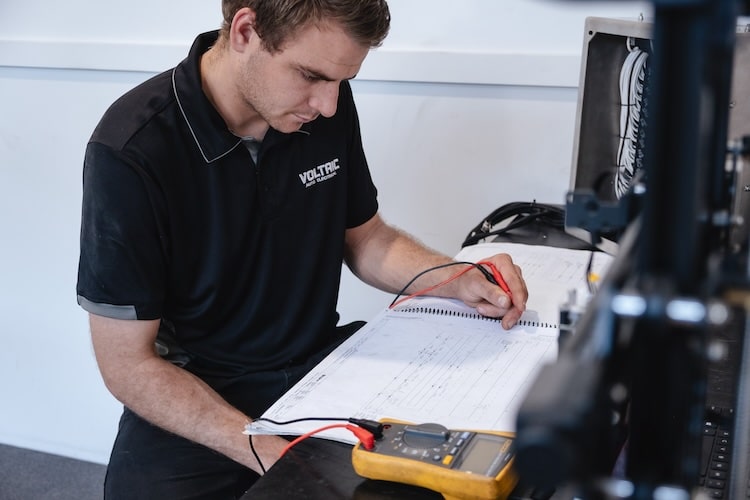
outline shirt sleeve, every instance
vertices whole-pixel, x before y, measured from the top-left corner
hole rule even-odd
[[[87,311],[99,315],[121,319],[160,319],[163,305],[167,264],[163,225],[158,216],[158,186],[142,167],[101,143],[91,142],[87,147],[84,161],[82,211],[77,292],[79,304]]]

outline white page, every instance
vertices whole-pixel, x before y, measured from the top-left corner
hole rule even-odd
[[[516,410],[521,401],[531,374],[541,363],[554,360],[557,350],[556,331],[529,327],[504,331],[498,321],[444,316],[411,314],[385,310],[322,362],[265,413],[264,417],[276,420],[288,420],[312,416],[369,418],[375,420],[386,417],[415,422],[434,421],[453,428],[513,430]],[[274,433],[300,434],[322,426],[322,422],[309,422],[274,429]],[[327,431],[322,435],[349,442],[357,441],[348,431]]]

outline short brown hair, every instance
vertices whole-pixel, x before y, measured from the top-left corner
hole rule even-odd
[[[282,49],[283,44],[301,28],[327,20],[335,21],[356,40],[364,46],[373,48],[381,45],[388,33],[390,25],[390,15],[388,6],[385,0],[222,0],[223,21],[221,31],[222,38],[228,40],[229,29],[236,13],[242,8],[248,7],[254,11],[256,16],[255,30],[258,34],[265,49],[271,52],[277,52]]]

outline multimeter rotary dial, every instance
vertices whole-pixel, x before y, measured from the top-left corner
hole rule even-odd
[[[431,423],[426,423],[417,425],[405,425],[403,433],[403,442],[410,447],[426,449],[437,448],[443,445],[450,438],[450,431],[445,427],[439,424]]]

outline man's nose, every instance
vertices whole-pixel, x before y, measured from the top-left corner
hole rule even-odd
[[[340,82],[323,82],[318,87],[310,100],[310,105],[320,113],[323,117],[330,117],[334,115],[337,109]]]

